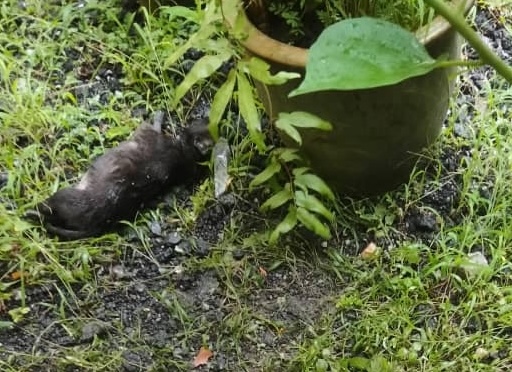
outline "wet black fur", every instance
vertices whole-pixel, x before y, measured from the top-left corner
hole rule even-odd
[[[78,184],[60,190],[37,206],[30,217],[39,217],[48,232],[66,239],[77,239],[100,235],[112,229],[119,221],[132,219],[139,210],[159,196],[169,191],[170,187],[191,182],[198,173],[199,161],[205,160],[205,155],[211,146],[211,139],[204,123],[197,123],[183,131],[179,137],[171,137],[162,133],[159,127],[144,124],[136,130],[132,138],[111,149],[95,160]]]

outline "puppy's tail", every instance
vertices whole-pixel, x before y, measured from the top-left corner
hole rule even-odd
[[[88,231],[72,230],[59,227],[53,225],[47,222],[44,226],[47,231],[51,234],[55,235],[65,240],[76,240],[90,237],[96,235],[92,232]]]

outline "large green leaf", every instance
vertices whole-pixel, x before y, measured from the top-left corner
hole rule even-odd
[[[326,28],[310,48],[305,78],[299,87],[290,93],[289,97],[311,92],[329,90],[346,90],[370,88],[394,84],[411,77],[423,75],[434,69],[438,62],[432,59],[422,44],[416,39],[414,35],[397,25],[383,20],[366,17],[342,20]]]

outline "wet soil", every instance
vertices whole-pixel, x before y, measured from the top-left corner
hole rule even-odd
[[[253,195],[238,194],[234,191],[217,201],[210,201],[191,230],[181,229],[178,223],[149,222],[149,251],[137,245],[139,241],[134,237],[122,256],[107,263],[96,263],[94,267],[96,286],[78,282],[71,285],[76,297],[62,303],[64,284],[56,280],[45,285],[28,288],[3,304],[5,309],[20,307],[22,296],[30,311],[21,322],[10,328],[0,329],[0,357],[15,369],[37,371],[58,369],[53,363],[56,355],[68,355],[72,358],[74,349],[94,348],[100,354],[112,355],[112,350],[117,350],[122,371],[167,371],[191,369],[191,362],[201,346],[207,344],[214,349],[214,357],[200,371],[281,370],[293,356],[299,344],[307,335],[309,325],[317,324],[322,315],[332,310],[331,298],[335,292],[336,278],[324,275],[310,266],[310,255],[321,255],[321,243],[313,240],[310,244],[319,248],[313,253],[294,248],[295,262],[293,267],[256,252],[256,248],[240,239],[240,245],[221,249],[215,246],[222,240],[226,226],[234,221],[241,225],[248,220],[253,225],[264,218],[259,213]],[[330,244],[342,247],[343,254],[358,254],[370,240],[383,247],[391,247],[404,238],[431,243],[439,227],[439,215],[447,224],[457,224],[464,212],[456,209],[460,195],[461,159],[470,155],[471,148],[441,148],[442,185],[424,191],[422,206],[408,209],[402,219],[390,222],[397,235],[382,237],[368,231],[368,225],[360,222],[358,239],[340,233]],[[85,106],[93,96],[106,104],[108,97],[123,88],[121,66],[96,66],[94,60],[83,61],[84,50],[69,50],[68,59],[62,64],[63,71],[72,69],[83,83],[74,94]],[[466,127],[470,126],[475,97],[492,72],[485,67],[464,74],[456,101],[463,110],[456,124],[460,136],[464,136]],[[498,18],[486,9],[478,9],[477,24],[491,46],[510,61],[512,54],[512,42]],[[193,189],[181,189],[170,196],[186,207]],[[206,96],[197,107],[191,108],[192,116],[200,117],[208,114],[208,100]],[[204,261],[220,254],[225,265],[221,268],[205,266]],[[86,371],[88,367],[73,363],[71,358],[68,368],[59,370]],[[134,108],[132,115],[148,117],[148,113],[141,108]],[[37,364],[27,365],[25,355],[36,356]],[[0,321],[10,320],[9,315],[0,309]],[[479,186],[483,195],[493,186],[489,184]],[[241,326],[251,337],[237,334]],[[473,50],[466,47],[465,54],[474,58]],[[430,177],[434,178],[437,170],[432,168]],[[405,201],[396,200],[397,205],[404,205]]]

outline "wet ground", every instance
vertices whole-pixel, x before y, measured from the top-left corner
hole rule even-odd
[[[238,371],[242,364],[250,370],[277,369],[291,359],[301,340],[307,336],[307,328],[331,309],[336,278],[324,275],[310,266],[311,256],[321,255],[321,242],[310,242],[310,246],[318,246],[318,252],[303,252],[299,249],[292,249],[296,259],[294,267],[256,253],[251,242],[240,240],[239,246],[217,248],[228,225],[249,220],[255,226],[261,218],[253,195],[238,194],[236,190],[217,201],[210,201],[191,230],[181,229],[177,223],[149,222],[149,239],[145,248],[128,245],[124,254],[111,262],[99,262],[94,265],[96,285],[78,282],[71,285],[75,295],[64,307],[60,293],[64,285],[58,281],[30,288],[2,305],[7,309],[18,307],[23,294],[30,312],[23,321],[10,328],[0,329],[0,358],[13,367],[31,371],[53,370],[52,361],[56,355],[69,355],[69,371],[89,370],[87,366],[71,363],[75,348],[94,349],[101,360],[101,351],[119,350],[122,371],[165,370],[187,370],[202,344],[213,345],[214,357],[199,370],[220,371]],[[404,239],[423,241],[429,245],[439,228],[439,215],[446,224],[455,224],[465,213],[455,208],[458,203],[461,159],[470,154],[471,148],[441,148],[442,170],[442,186],[425,190],[421,208],[409,208],[401,220],[387,220],[385,215],[376,216],[375,210],[366,212],[371,218],[364,218],[366,211],[361,211],[360,232],[356,238],[339,233],[331,244],[341,245],[344,254],[357,254],[371,240],[383,247],[393,246],[396,242]],[[73,69],[84,83],[74,95],[86,106],[93,96],[107,103],[109,95],[123,89],[121,66],[104,66],[96,71],[93,61],[81,61],[82,53],[71,50],[62,67],[64,71]],[[471,122],[472,111],[482,83],[492,74],[488,68],[480,68],[462,76],[460,90],[456,100],[462,112],[456,124],[457,135],[463,136]],[[512,61],[512,42],[496,15],[480,8],[476,20],[487,41],[508,61]],[[396,234],[381,237],[368,229],[377,219],[392,227]],[[186,208],[192,190],[182,189],[168,198],[175,199]],[[191,117],[207,116],[209,100],[205,98],[192,112]],[[223,254],[224,268],[210,267],[203,261]],[[235,331],[241,327],[252,327],[249,337],[240,337]],[[493,186],[490,179],[488,184],[478,185],[483,196]],[[135,108],[132,115],[148,116],[143,109]],[[432,178],[437,171],[426,165],[427,172]],[[9,319],[8,314],[0,310],[0,321]],[[250,293],[238,292],[246,290],[246,281],[251,281]],[[464,52],[471,57],[475,55],[468,47]],[[251,322],[239,325],[244,320],[243,314]],[[37,361],[33,365],[27,365],[28,359]],[[274,324],[269,324],[263,319],[272,319]],[[64,314],[54,310],[55,304]],[[400,207],[405,201],[396,200]]]

